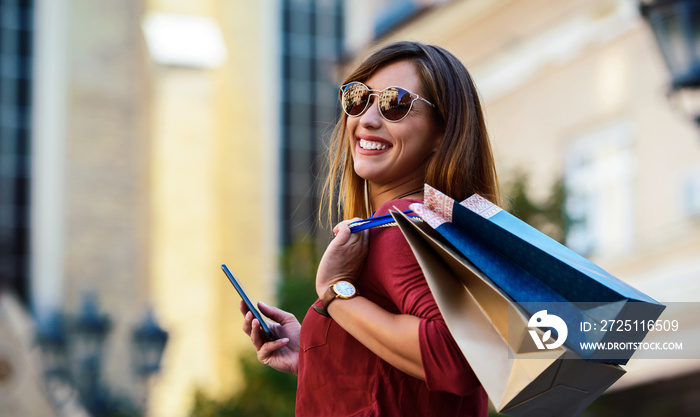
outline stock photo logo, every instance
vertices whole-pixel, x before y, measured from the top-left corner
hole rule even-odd
[[[555,349],[563,345],[568,335],[568,329],[566,323],[558,316],[551,314],[547,314],[547,310],[541,310],[534,314],[528,322],[529,332],[538,349],[542,350],[547,349]],[[534,328],[544,328],[542,327],[550,328],[543,334],[541,339]],[[550,343],[544,344],[552,338],[552,329],[556,330],[556,340]]]

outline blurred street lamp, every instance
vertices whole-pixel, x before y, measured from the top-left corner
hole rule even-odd
[[[81,309],[80,314],[70,327],[71,337],[70,353],[73,357],[72,362],[75,367],[72,374],[83,403],[88,409],[98,415],[102,414],[102,410],[108,407],[108,399],[100,378],[104,344],[106,338],[111,328],[111,323],[108,317],[100,313],[97,302],[93,294],[85,295]]]
[[[100,312],[97,301],[93,295],[87,295],[84,299],[78,316],[72,320],[65,319],[63,314],[56,313],[47,321],[40,324],[37,334],[37,341],[41,348],[46,383],[55,405],[60,409],[75,408],[81,406],[93,417],[112,416],[130,409],[136,413],[134,402],[113,395],[101,379],[101,370],[104,358],[103,353],[106,339],[111,327],[111,320],[107,315]],[[159,371],[161,357],[167,341],[167,333],[158,326],[150,311],[141,323],[132,333],[131,353],[135,375],[143,379]],[[66,395],[71,390],[77,395]]]
[[[65,323],[63,316],[59,313],[55,313],[46,321],[39,324],[40,326],[37,332],[37,341],[42,351],[43,370],[47,377],[53,379],[68,380],[70,376],[67,357]]]
[[[159,370],[162,354],[168,338],[168,334],[157,325],[153,312],[150,309],[140,327],[133,330],[132,337],[132,349],[133,365],[135,373],[141,377],[147,377],[153,374]]]
[[[700,125],[700,0],[640,0],[640,10],[642,15],[650,25],[662,55],[672,77],[670,85],[669,96],[694,120],[696,124]]]

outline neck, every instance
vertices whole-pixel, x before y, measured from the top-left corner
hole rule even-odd
[[[408,182],[391,187],[383,187],[374,183],[370,183],[369,188],[369,198],[372,211],[376,211],[380,206],[389,201],[404,198],[410,198],[423,199],[423,180]]]

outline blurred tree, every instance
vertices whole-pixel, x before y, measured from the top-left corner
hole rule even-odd
[[[278,417],[294,416],[296,390],[297,382],[296,376],[279,372],[258,362],[255,354],[251,352],[241,358],[242,372],[245,386],[228,399],[220,400],[209,398],[201,392],[196,393],[194,406],[191,413],[191,417],[257,417],[261,416]],[[281,258],[281,276],[277,298],[279,308],[292,313],[301,321],[310,305],[316,300],[315,284],[316,268],[321,257],[315,244],[307,242],[293,244],[284,251]]]
[[[567,215],[565,206],[567,194],[563,178],[557,179],[552,185],[548,197],[542,202],[534,201],[529,192],[529,178],[527,174],[517,170],[510,180],[506,181],[504,185],[504,199],[507,203],[508,210],[514,215],[559,242],[564,243],[568,231],[572,223],[572,219]]]

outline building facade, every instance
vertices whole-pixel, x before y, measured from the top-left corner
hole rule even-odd
[[[252,349],[241,330],[240,300],[219,266],[225,262],[254,299],[273,303],[276,295],[279,243],[279,101],[280,96],[278,23],[280,16],[279,6],[270,1],[255,2],[221,1],[185,2],[161,0],[148,2],[144,27],[152,61],[149,73],[152,81],[151,222],[150,284],[154,303],[173,342],[167,349],[162,374],[152,393],[153,416],[187,416],[197,390],[215,399],[229,395],[241,385],[239,355]],[[221,46],[204,52],[205,47],[217,44]],[[168,32],[172,24],[176,27],[175,33]]]
[[[250,346],[240,335],[238,298],[218,266],[228,263],[255,299],[274,300],[278,266],[279,226],[279,6],[274,2],[205,1],[201,2],[153,1],[3,1],[2,156],[2,289],[11,288],[39,324],[56,312],[77,315],[84,296],[91,293],[112,322],[104,353],[103,380],[113,392],[143,404],[150,416],[187,416],[197,390],[216,396],[228,395],[238,387],[238,355]],[[138,379],[131,368],[130,334],[150,307],[169,336],[160,374],[148,381]],[[31,344],[34,328],[21,330]],[[40,392],[42,382],[38,375],[32,382]]]

